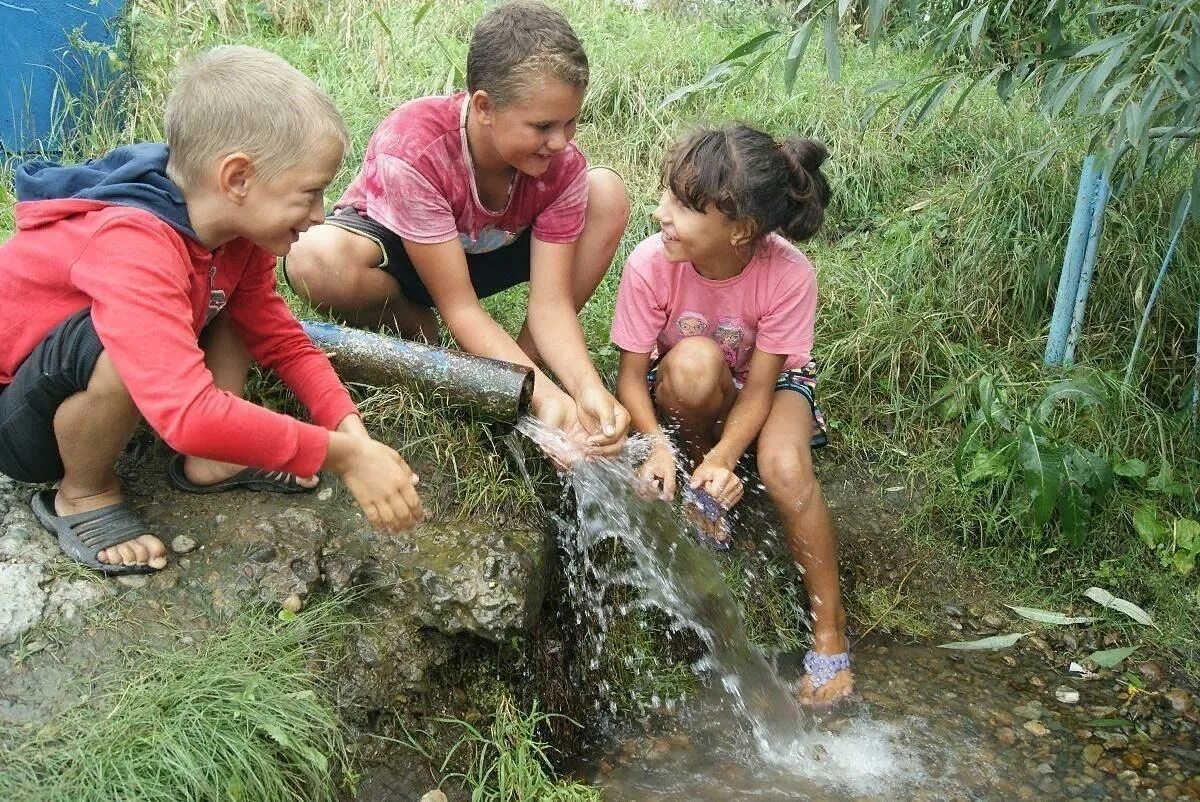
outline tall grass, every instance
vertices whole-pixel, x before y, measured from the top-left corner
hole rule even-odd
[[[90,700],[66,709],[36,730],[5,732],[6,754],[0,761],[0,798],[25,802],[83,802],[124,799],[151,802],[261,800],[318,802],[337,799],[338,782],[347,760],[340,722],[322,680],[309,663],[312,651],[327,652],[337,639],[342,614],[337,604],[316,605],[286,623],[276,620],[265,609],[237,618],[226,631],[205,636],[194,649],[139,649],[127,664],[110,668]]]
[[[577,139],[591,161],[621,170],[633,199],[633,217],[618,258],[654,229],[648,214],[659,191],[657,165],[666,143],[696,122],[738,118],[781,134],[799,131],[826,140],[834,156],[827,165],[835,196],[826,231],[806,247],[818,270],[822,290],[815,342],[823,368],[821,400],[835,428],[835,450],[841,454],[866,453],[912,475],[926,502],[906,524],[914,537],[958,545],[1014,592],[1070,596],[1081,583],[1102,581],[1157,609],[1173,623],[1169,642],[1194,649],[1198,617],[1191,586],[1162,571],[1132,533],[1127,508],[1147,498],[1139,487],[1124,487],[1094,514],[1094,537],[1080,550],[1055,541],[1055,529],[1031,533],[1022,526],[1020,511],[988,489],[963,488],[949,470],[954,443],[971,411],[964,387],[982,375],[992,376],[1015,404],[1034,399],[1062,372],[1042,370],[1040,363],[1084,145],[1068,123],[1046,121],[1019,95],[1007,106],[984,94],[971,98],[953,121],[940,112],[922,127],[899,129],[888,107],[863,121],[877,83],[923,70],[921,56],[884,45],[876,52],[846,41],[841,83],[830,83],[815,58],[803,64],[791,95],[783,91],[777,60],[743,82],[660,109],[661,97],[698,77],[736,43],[784,21],[787,8],[755,3],[654,3],[640,12],[621,2],[559,2],[588,48],[593,72]],[[428,3],[370,0],[136,0],[131,10],[134,83],[125,124],[91,132],[82,139],[89,151],[133,138],[158,138],[170,70],[186,55],[214,43],[241,42],[277,51],[328,89],[348,119],[353,149],[328,194],[334,198],[350,180],[375,123],[395,105],[413,97],[459,89],[469,29],[486,7],[476,0]],[[1109,406],[1056,422],[1059,432],[1106,456],[1139,457],[1200,485],[1195,433],[1188,430],[1196,298],[1200,296],[1200,241],[1193,226],[1182,238],[1131,387],[1116,387],[1105,373],[1124,367],[1145,298],[1165,247],[1172,199],[1188,178],[1169,171],[1118,191],[1111,205],[1078,361],[1113,389]],[[452,470],[450,484],[464,488],[445,500],[444,509],[491,516],[530,505],[528,486],[505,480],[494,440],[475,424],[446,427],[418,401],[383,398],[370,409]],[[617,354],[606,340],[619,273],[614,269],[580,316],[600,369],[611,375]],[[512,331],[521,324],[526,295],[518,288],[487,301],[488,308]],[[1067,144],[1037,177],[1034,167],[1048,139]],[[1195,501],[1153,498],[1175,513],[1196,513]]]

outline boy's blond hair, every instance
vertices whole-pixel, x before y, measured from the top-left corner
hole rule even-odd
[[[327,94],[311,80],[275,54],[247,46],[219,46],[199,55],[177,71],[165,112],[165,136],[169,151],[167,175],[182,188],[196,187],[219,158],[242,151],[253,160],[257,175],[267,182],[311,156],[315,148],[336,138],[344,150],[349,146],[349,135],[344,121]]]

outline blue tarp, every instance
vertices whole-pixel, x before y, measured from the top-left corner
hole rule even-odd
[[[0,0],[0,147],[11,154],[41,150],[58,151],[64,112],[68,98],[79,98],[86,104],[110,90],[117,73],[107,51],[115,46],[117,27],[125,4],[124,0]]]

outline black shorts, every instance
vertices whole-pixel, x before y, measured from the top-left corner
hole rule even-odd
[[[368,238],[379,246],[381,253],[379,267],[396,279],[406,299],[419,305],[432,308],[435,304],[427,289],[417,274],[400,236],[373,219],[353,208],[344,208],[336,211],[326,219],[327,223]],[[493,251],[478,254],[466,253],[466,259],[471,282],[478,297],[483,298],[529,281],[530,271],[531,229],[527,228],[515,241]]]
[[[54,430],[53,420],[59,406],[69,397],[86,389],[103,348],[93,326],[89,307],[74,314],[52,329],[19,367],[11,382],[0,390],[0,473],[23,482],[52,482],[62,478],[64,470]]]

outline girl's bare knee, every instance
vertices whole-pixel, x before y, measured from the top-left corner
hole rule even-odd
[[[757,460],[759,473],[769,493],[780,498],[795,499],[797,503],[805,503],[820,491],[811,462],[799,448],[791,447],[772,447],[768,445],[760,448]]]
[[[623,181],[617,173],[608,168],[596,168],[588,171],[588,201],[586,214],[590,225],[598,225],[605,234],[619,239],[624,232],[630,216],[630,203],[628,193]]]

